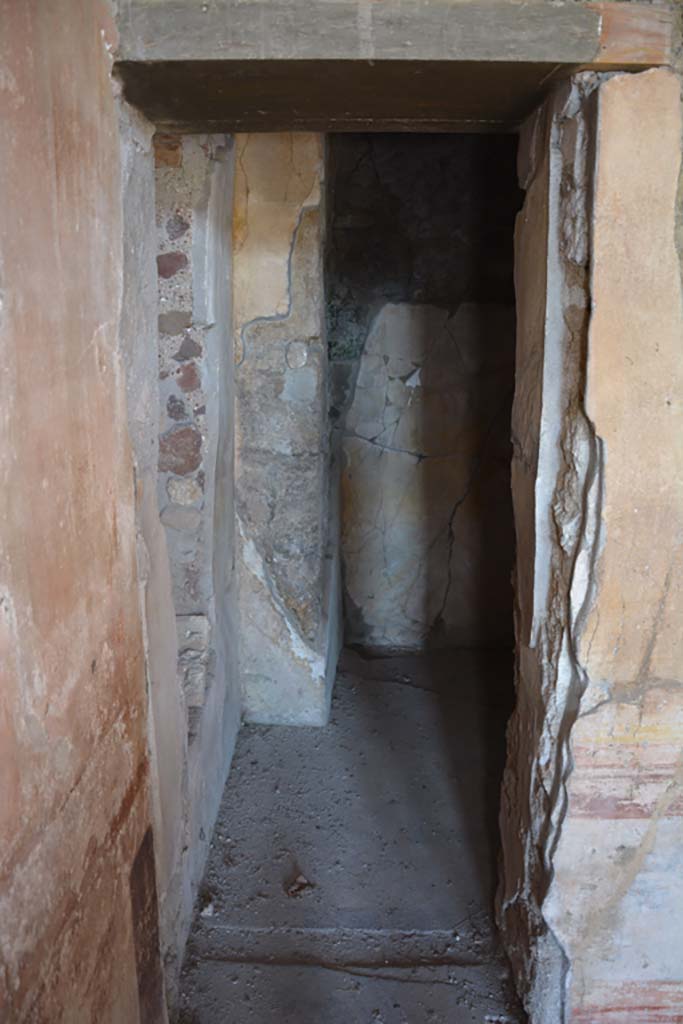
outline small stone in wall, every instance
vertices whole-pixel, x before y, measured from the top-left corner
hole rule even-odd
[[[190,313],[179,310],[173,310],[159,315],[158,322],[159,333],[173,336],[181,334],[182,331],[190,327],[192,323],[192,317]]]
[[[200,344],[192,338],[190,334],[185,334],[182,342],[179,348],[172,358],[176,361],[181,362],[189,360],[202,355],[202,348]]]
[[[204,703],[207,679],[207,671],[210,655],[209,641],[210,637],[210,626],[209,619],[202,615],[177,616],[176,622],[178,649],[178,668],[188,709],[201,707]]]
[[[178,668],[181,679],[187,707],[202,707],[205,699],[206,685],[206,654],[188,648],[180,654],[178,661]]]
[[[174,252],[164,253],[157,256],[157,261],[158,273],[161,278],[168,279],[172,277],[177,273],[188,265],[188,257],[183,253],[174,250]]]
[[[182,651],[187,650],[204,650],[208,647],[209,631],[209,619],[204,615],[182,615],[177,617],[176,622],[178,650]]]
[[[194,531],[201,525],[201,513],[195,508],[171,504],[165,507],[161,515],[161,520],[164,525],[171,529],[182,531]]]
[[[287,365],[292,369],[301,368],[306,365],[308,358],[308,347],[306,343],[302,341],[293,341],[288,344],[286,352],[286,357]]]
[[[187,418],[187,412],[184,401],[175,395],[170,395],[167,400],[166,405],[167,415],[174,420],[182,420]]]
[[[172,428],[160,437],[159,448],[159,471],[164,472],[171,472],[178,476],[186,476],[198,469],[201,462],[201,456],[202,440],[200,432],[193,426],[180,426]]]
[[[197,390],[200,386],[200,379],[196,363],[190,362],[185,364],[177,371],[176,376],[180,388],[185,392],[191,392]]]
[[[167,235],[170,240],[176,240],[184,235],[188,231],[190,226],[188,221],[177,213],[166,220],[166,229]]]
[[[182,139],[178,136],[159,133],[154,136],[154,147],[155,165],[158,167],[178,167],[182,166]]]
[[[202,490],[197,481],[191,478],[178,478],[172,477],[168,479],[166,486],[167,495],[172,503],[185,506],[192,505],[201,500],[202,496]]]

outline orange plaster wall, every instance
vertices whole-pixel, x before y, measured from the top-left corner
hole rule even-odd
[[[130,868],[148,823],[144,663],[135,572],[133,478],[126,427],[123,377],[116,360],[122,265],[118,132],[108,50],[116,41],[108,6],[98,0],[0,0],[0,691],[0,1017],[3,1021],[134,1022],[139,1020],[129,880]]]

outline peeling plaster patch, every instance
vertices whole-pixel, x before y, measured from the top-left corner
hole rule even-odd
[[[509,729],[510,756],[503,789],[502,826],[505,870],[500,912],[509,955],[526,987],[526,1006],[535,1022],[592,1021],[607,1014],[645,1024],[654,1012],[666,1020],[683,993],[679,967],[667,955],[677,940],[678,921],[672,927],[670,882],[683,821],[683,773],[680,746],[680,615],[671,581],[682,572],[679,538],[670,525],[679,522],[683,502],[680,437],[661,398],[682,375],[680,273],[672,245],[680,135],[679,84],[667,71],[633,75],[578,75],[552,97],[526,133],[527,199],[517,236],[519,292],[518,370],[513,429],[517,438],[513,475],[518,534],[518,623],[517,708]],[[545,245],[549,247],[545,292],[527,259]],[[544,401],[538,407],[526,399],[540,382]],[[524,530],[531,508],[542,529]],[[541,349],[544,361],[540,378],[533,358]],[[650,509],[649,531],[643,531],[643,508]],[[543,434],[546,413],[556,426]],[[640,362],[649,360],[645,387]],[[539,558],[548,572],[533,574]],[[551,209],[550,225],[543,221],[544,206]],[[538,296],[547,303],[539,317]]]
[[[285,378],[284,387],[282,393],[282,397],[285,401],[308,404],[314,401],[318,392],[318,376],[315,367],[302,367],[295,372],[288,373]]]
[[[238,519],[238,526],[242,542],[242,554],[245,566],[267,591],[287,631],[290,642],[289,647],[294,657],[307,666],[313,679],[324,683],[325,673],[325,660],[308,646],[293,626],[281,600],[277,595],[271,579],[265,569],[263,560],[259,554],[254,542],[245,536],[243,524]]]
[[[292,369],[297,369],[305,366],[308,360],[308,347],[307,343],[299,341],[292,341],[287,345],[286,356],[287,365]]]
[[[237,139],[238,165],[235,198],[235,229],[234,334],[236,354],[236,488],[241,540],[240,572],[241,670],[245,715],[249,721],[322,724],[326,720],[339,640],[336,561],[326,557],[330,532],[329,451],[327,420],[327,360],[322,331],[322,232],[319,205],[322,168],[322,137],[308,133],[244,136]]]
[[[618,998],[620,1019],[639,1020],[644,997],[652,1014],[669,1020],[669,992],[683,998],[679,957],[674,964],[667,951],[678,942],[679,921],[671,916],[671,878],[680,876],[680,850],[683,839],[683,784],[680,603],[683,558],[679,527],[683,506],[683,423],[674,423],[663,399],[673,386],[683,387],[680,339],[683,326],[679,265],[673,244],[681,138],[680,83],[670,71],[610,76],[599,87],[591,268],[592,310],[587,361],[586,404],[600,446],[599,537],[593,548],[593,587],[575,631],[577,656],[585,687],[571,737],[573,769],[567,780],[567,811],[554,858],[555,877],[548,897],[549,917],[566,950],[571,967],[568,1015],[582,1021],[610,1013]]]
[[[557,91],[523,134],[521,146],[527,146],[527,197],[516,234],[516,268],[518,303],[517,372],[512,434],[516,438],[512,485],[517,527],[517,706],[509,730],[509,760],[503,787],[502,829],[505,864],[500,913],[506,944],[525,991],[525,1006],[538,1024],[565,1021],[564,997],[573,964],[547,894],[568,805],[566,787],[573,765],[569,741],[586,681],[576,653],[586,611],[594,597],[595,558],[599,547],[601,452],[595,433],[581,406],[584,379],[588,300],[587,267],[575,261],[586,253],[575,236],[560,232],[563,217],[580,222],[587,214],[593,122],[591,95],[597,84],[595,76],[583,75]],[[538,251],[547,249],[547,266],[539,268]]]

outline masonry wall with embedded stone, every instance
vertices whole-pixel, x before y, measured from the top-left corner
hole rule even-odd
[[[511,724],[501,820],[504,860],[499,917],[533,1024],[629,1020],[629,1024],[678,1021],[683,1003],[679,920],[673,909],[682,901],[683,773],[680,736],[683,711],[681,615],[683,611],[683,406],[683,311],[679,260],[675,248],[676,200],[681,154],[680,81],[668,70],[654,70],[635,75],[579,75],[558,90],[524,128],[520,149],[520,180],[528,192],[515,235],[518,319],[517,383],[513,415],[513,489],[517,535],[517,706]]]
[[[240,672],[244,714],[249,721],[321,724],[327,719],[340,639],[336,501],[330,497],[327,356],[323,311],[322,254],[324,219],[322,215],[323,137],[312,132],[238,136],[234,207],[234,344],[236,363],[236,502],[239,537]]]
[[[330,137],[326,279],[327,320],[332,370],[335,453],[341,466],[342,521],[341,536],[347,640],[375,647],[418,648],[427,645],[512,646],[512,593],[510,580],[514,541],[510,492],[510,411],[513,389],[514,348],[513,225],[520,198],[514,168],[516,140],[512,136],[341,135]]]
[[[170,958],[183,946],[189,923],[189,913],[199,882],[240,719],[241,705],[237,661],[237,579],[235,571],[233,397],[233,363],[231,349],[231,229],[234,157],[233,140],[226,136],[157,134],[154,139],[156,202],[158,302],[158,470],[155,483],[168,560],[175,625],[173,683],[180,695],[186,734],[177,751],[183,778],[182,856],[174,883],[181,886],[179,917],[168,935],[180,938],[168,952]],[[173,982],[179,965],[174,962],[168,976]]]

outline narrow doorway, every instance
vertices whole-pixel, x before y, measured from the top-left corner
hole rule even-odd
[[[183,974],[181,1019],[190,1024],[262,1022],[407,1024],[523,1021],[496,933],[494,908],[497,879],[499,791],[505,755],[505,728],[513,703],[513,589],[514,528],[510,490],[510,415],[514,386],[513,228],[522,197],[516,185],[515,136],[347,134],[327,136],[325,163],[325,312],[328,354],[331,517],[339,515],[345,649],[341,654],[329,724],[323,728],[249,725],[242,729],[219,815]]]

